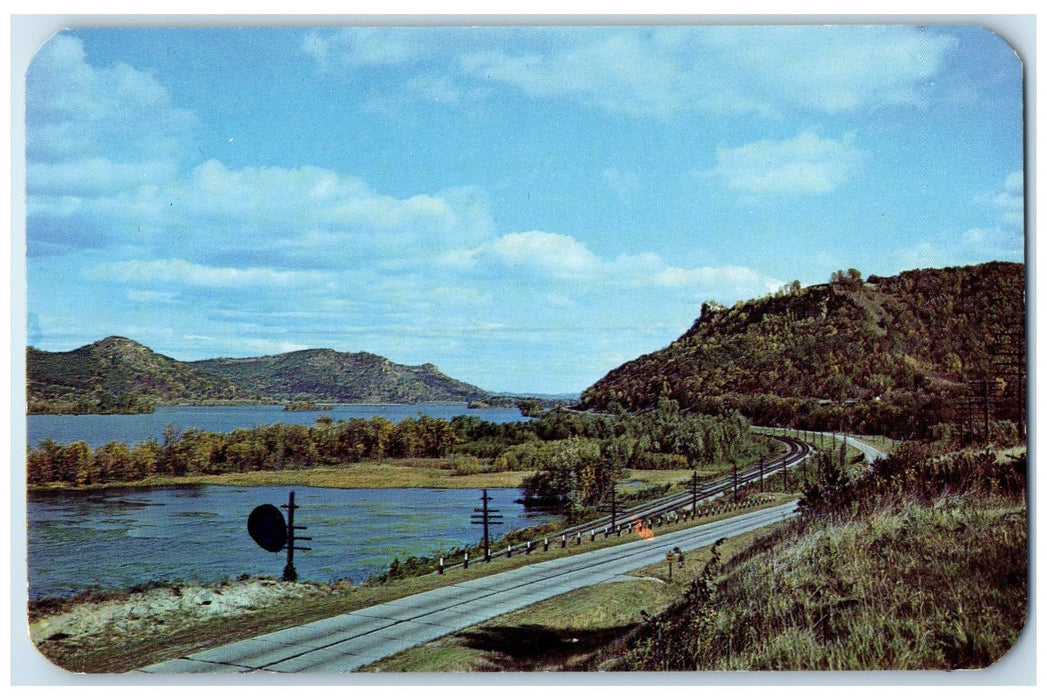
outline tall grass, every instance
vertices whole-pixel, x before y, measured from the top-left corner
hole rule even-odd
[[[965,453],[934,457],[916,450],[877,464],[866,478],[805,490],[804,517],[762,539],[724,565],[714,554],[702,575],[693,581],[683,599],[637,631],[629,641],[632,651],[614,650],[592,667],[621,670],[893,670],[984,668],[1001,658],[1019,638],[1025,622],[1028,598],[1028,531],[1024,484],[1024,459],[998,459],[993,453]]]

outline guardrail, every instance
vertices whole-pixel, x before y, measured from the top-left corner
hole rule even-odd
[[[722,502],[704,505],[692,513],[689,509],[680,512],[667,511],[651,518],[634,518],[615,527],[591,528],[583,535],[583,530],[573,530],[569,537],[567,532],[562,532],[557,536],[544,536],[539,539],[511,545],[497,551],[490,551],[478,561],[489,561],[499,558],[508,558],[548,552],[550,548],[563,550],[593,542],[597,539],[635,535],[642,539],[650,539],[656,536],[655,528],[726,514],[774,502],[774,498],[766,496],[753,496],[738,502]],[[461,568],[468,569],[469,565],[477,561],[466,552],[460,560],[451,562],[444,555],[439,558],[437,573],[441,574],[450,569]]]

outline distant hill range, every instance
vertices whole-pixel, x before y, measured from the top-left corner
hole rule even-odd
[[[757,423],[890,434],[900,437],[928,435],[938,423],[951,423],[954,429],[984,429],[985,419],[1022,422],[1025,392],[1025,268],[1023,264],[993,262],[974,266],[910,271],[891,277],[862,277],[857,269],[834,273],[830,283],[803,288],[797,282],[772,295],[727,307],[707,302],[692,327],[668,347],[621,365],[582,393],[582,406],[603,411],[616,405],[629,410],[647,410],[668,398],[688,409],[709,413],[738,410]]]
[[[190,403],[199,405],[227,403],[311,401],[337,403],[450,403],[480,401],[491,404],[512,403],[479,388],[444,375],[434,365],[404,366],[370,353],[346,353],[325,349],[306,350],[270,356],[238,359],[226,358],[185,362],[166,357],[133,340],[113,336],[68,352],[48,352],[29,347],[27,351],[27,387],[30,412],[132,412],[151,409],[152,404]]]

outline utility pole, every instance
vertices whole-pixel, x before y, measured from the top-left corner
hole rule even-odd
[[[616,485],[613,479],[610,482],[610,491],[609,495],[610,501],[609,505],[610,517],[610,522],[609,531],[613,531],[616,529],[617,519]]]
[[[489,509],[488,502],[493,499],[487,495],[487,489],[482,489],[482,507],[474,509],[472,517],[471,524],[482,524],[483,528],[483,553],[485,562],[489,562],[491,558],[489,544],[489,524],[502,524],[502,517],[498,509]]]
[[[697,513],[697,504],[698,484],[696,470],[692,472],[691,487],[691,511],[692,519],[696,517]]]
[[[1026,376],[1025,360],[1026,358],[1025,335],[1023,331],[996,331],[993,343],[990,347],[993,369],[998,371],[1009,387],[1016,384],[1014,401],[1017,410],[1016,421],[1021,440],[1026,440],[1026,412],[1025,408]]]

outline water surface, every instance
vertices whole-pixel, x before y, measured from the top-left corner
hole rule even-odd
[[[95,449],[111,441],[122,441],[130,445],[152,438],[162,442],[164,426],[171,424],[182,430],[194,428],[217,433],[230,432],[238,428],[248,428],[276,423],[314,425],[318,417],[326,416],[335,421],[380,416],[396,422],[422,415],[448,420],[459,415],[475,416],[490,422],[501,423],[525,420],[516,408],[469,409],[462,404],[378,405],[352,405],[336,404],[328,411],[284,411],[282,406],[199,407],[195,406],[161,406],[152,414],[118,415],[27,415],[27,445],[34,448],[47,437],[59,443],[69,443],[84,440]]]
[[[280,487],[189,486],[30,494],[27,501],[29,598],[75,594],[93,587],[111,590],[149,582],[179,580],[212,583],[241,574],[281,576],[287,553],[267,553],[250,538],[245,525],[251,510],[262,503],[285,506],[290,488]],[[438,554],[481,541],[483,528],[469,523],[474,508],[479,507],[481,491],[456,489],[339,489],[295,487],[295,523],[309,528],[297,534],[314,538],[299,543],[313,550],[295,553],[295,565],[301,580],[328,581],[347,579],[358,582],[386,570],[394,558]],[[549,514],[529,513],[512,501],[520,496],[516,489],[489,489],[490,507],[500,509],[505,524],[491,527],[492,538],[508,531],[554,520]]]

